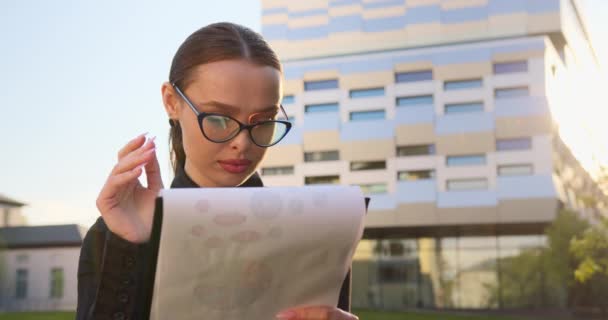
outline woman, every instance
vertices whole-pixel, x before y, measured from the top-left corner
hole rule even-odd
[[[275,144],[286,135],[291,126],[287,121],[274,120],[279,116],[287,117],[281,105],[281,66],[276,55],[260,35],[244,27],[229,23],[218,23],[201,28],[188,37],[175,54],[168,81],[162,85],[162,98],[171,126],[170,136],[171,156],[175,176],[171,188],[196,187],[234,187],[263,186],[256,170],[266,153],[266,148]],[[156,156],[154,139],[148,139],[142,134],[125,145],[118,153],[118,162],[111,172],[96,201],[101,216],[85,236],[79,262],[77,319],[141,319],[136,307],[141,305],[142,271],[149,253],[147,242],[150,238],[154,201],[163,185]],[[350,320],[359,318],[333,306],[311,306],[285,310],[276,315],[278,319],[339,319]],[[145,168],[148,187],[143,187],[137,180]]]

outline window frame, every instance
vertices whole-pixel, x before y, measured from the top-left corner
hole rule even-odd
[[[399,72],[395,72],[394,79],[395,83],[409,83],[426,81],[430,81],[434,80],[434,75],[432,69],[423,69],[419,70],[416,70]]]
[[[449,80],[443,82],[443,91],[451,91],[466,90],[483,88],[484,84],[483,78],[472,78],[468,79]]]
[[[304,81],[304,91],[312,91],[329,90],[338,89],[339,87],[339,83],[338,79],[333,78],[335,79],[312,80],[308,81]],[[335,86],[333,85],[335,82]],[[324,85],[329,84],[326,86]]]

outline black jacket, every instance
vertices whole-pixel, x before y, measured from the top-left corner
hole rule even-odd
[[[78,285],[77,320],[99,319],[118,320],[142,320],[141,311],[143,297],[137,293],[143,282],[143,271],[150,252],[148,244],[135,244],[121,238],[110,231],[101,216],[87,233],[84,239],[80,254],[78,269]],[[199,188],[197,184],[188,177],[182,168],[178,170],[170,188]],[[349,312],[350,306],[350,273],[341,288],[340,299],[338,307]],[[261,187],[263,184],[257,172],[245,182],[240,187]]]

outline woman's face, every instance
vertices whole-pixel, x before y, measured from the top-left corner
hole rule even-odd
[[[199,112],[210,112],[228,115],[244,124],[249,124],[250,116],[256,114],[250,119],[273,118],[278,113],[281,96],[281,73],[273,67],[256,65],[246,60],[226,60],[201,65],[193,69],[192,80],[185,88],[179,88],[196,108]],[[165,83],[162,88],[164,105],[170,118],[179,121],[182,129],[183,144],[186,157],[185,170],[189,177],[199,185],[207,187],[227,187],[240,185],[254,173],[265,154],[266,148],[259,147],[251,141],[248,131],[244,130],[231,140],[221,143],[213,143],[203,136],[194,112],[169,84]]]

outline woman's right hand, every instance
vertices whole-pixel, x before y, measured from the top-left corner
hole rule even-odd
[[[131,141],[118,152],[118,162],[114,167],[102,189],[96,201],[96,205],[109,229],[115,234],[128,241],[135,243],[142,243],[149,240],[152,227],[154,206],[159,190],[163,188],[159,165],[155,152],[154,138],[147,140],[143,133]],[[147,179],[147,187],[143,187],[138,178],[142,172],[142,166],[145,167]]]

